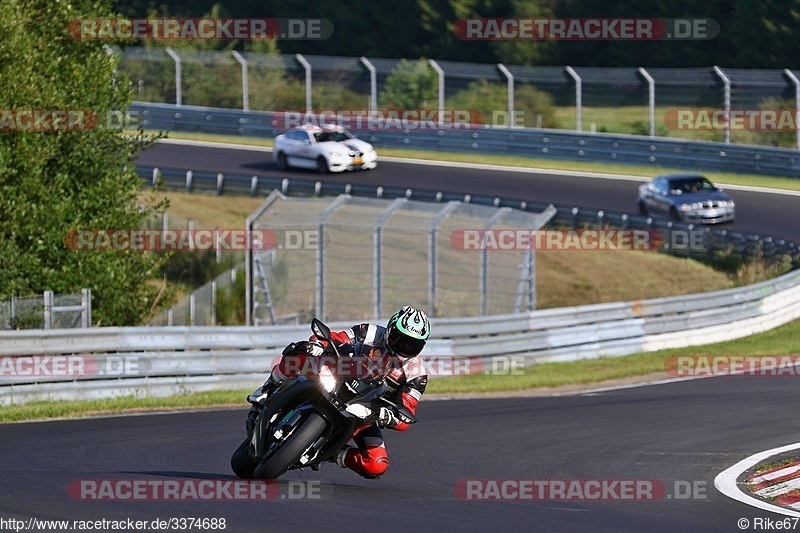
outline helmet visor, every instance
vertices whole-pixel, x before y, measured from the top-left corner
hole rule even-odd
[[[396,328],[392,328],[388,336],[388,348],[396,355],[410,357],[416,356],[421,352],[425,345],[426,341],[408,336]]]

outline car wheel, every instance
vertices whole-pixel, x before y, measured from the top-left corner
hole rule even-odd
[[[320,156],[317,160],[317,169],[318,173],[322,174],[326,174],[329,172],[329,168],[327,162],[324,157]]]
[[[639,213],[644,216],[648,216],[648,210],[645,202],[641,200],[638,203],[638,205]]]
[[[279,170],[283,171],[288,169],[288,164],[287,159],[284,153],[280,151],[277,155],[277,165],[279,169]]]

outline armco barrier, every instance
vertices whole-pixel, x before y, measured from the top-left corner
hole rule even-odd
[[[378,147],[409,148],[428,150],[533,157],[581,161],[632,164],[646,166],[783,176],[800,179],[800,152],[794,149],[683,140],[642,136],[595,133],[587,133],[525,128],[479,128],[468,130],[440,129],[378,130],[357,132],[359,136]],[[271,113],[191,106],[135,102],[129,109],[141,126],[148,129],[271,138],[285,131]]]
[[[402,198],[433,202],[446,202],[454,200],[481,205],[518,209],[534,212],[543,212],[549,204],[526,202],[515,199],[476,195],[468,195],[421,189],[409,189],[368,185],[355,185],[298,178],[279,178],[263,176],[226,175],[219,173],[170,168],[161,168],[140,165],[136,167],[138,174],[149,183],[159,182],[168,187],[192,191],[241,194],[248,194],[252,196],[264,195],[276,189],[287,195],[294,196],[310,195],[323,196],[344,194],[366,197],[378,197],[387,199]],[[688,224],[618,212],[567,206],[555,206],[558,213],[550,220],[550,226],[578,228],[606,226],[627,229],[703,231],[704,250],[673,250],[675,255],[700,257],[714,251],[729,249],[744,256],[762,256],[768,259],[783,255],[790,257],[796,267],[800,267],[800,246],[791,240],[765,235],[723,229],[716,227],[698,227]]]
[[[0,335],[0,405],[23,403],[38,399],[92,399],[123,395],[160,396],[184,392],[257,386],[285,344],[306,336],[310,331],[304,326],[271,326],[263,327],[222,327],[92,328],[83,330],[17,331]],[[800,317],[800,271],[794,271],[778,278],[749,286],[710,293],[647,300],[532,311],[525,314],[432,320],[434,336],[425,350],[428,358],[444,358],[522,356],[528,363],[619,355],[733,339],[765,331]],[[9,372],[18,358],[37,356],[41,358],[74,354],[95,362],[99,368],[111,368],[106,363],[134,359],[138,364],[130,372],[60,376],[17,376]]]

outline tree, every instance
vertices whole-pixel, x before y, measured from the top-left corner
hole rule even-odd
[[[385,87],[381,94],[381,105],[388,108],[408,110],[431,108],[436,108],[438,99],[438,78],[435,72],[431,69],[426,60],[410,61],[403,59],[393,70],[386,80]]]
[[[8,297],[52,290],[58,293],[78,293],[82,287],[92,288],[94,319],[104,325],[129,325],[142,323],[156,303],[158,287],[149,282],[165,257],[138,251],[76,251],[68,247],[70,230],[135,229],[164,204],[152,197],[143,207],[138,199],[143,185],[135,170],[134,155],[154,140],[140,131],[123,137],[119,129],[106,126],[108,116],[127,109],[132,98],[129,81],[115,74],[117,57],[106,53],[101,42],[75,39],[68,32],[68,23],[74,19],[115,16],[106,0],[74,0],[66,3],[47,0],[6,0],[0,4],[0,76],[7,90],[0,91],[0,108],[8,119],[30,110],[85,112],[83,128],[76,131],[38,131],[12,121],[0,133],[0,255],[0,295]]]

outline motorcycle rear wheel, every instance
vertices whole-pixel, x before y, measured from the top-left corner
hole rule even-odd
[[[275,452],[261,461],[255,469],[254,476],[261,479],[276,479],[287,471],[290,466],[299,460],[301,455],[324,431],[326,424],[325,420],[318,414],[312,412],[298,429],[294,431]]]

